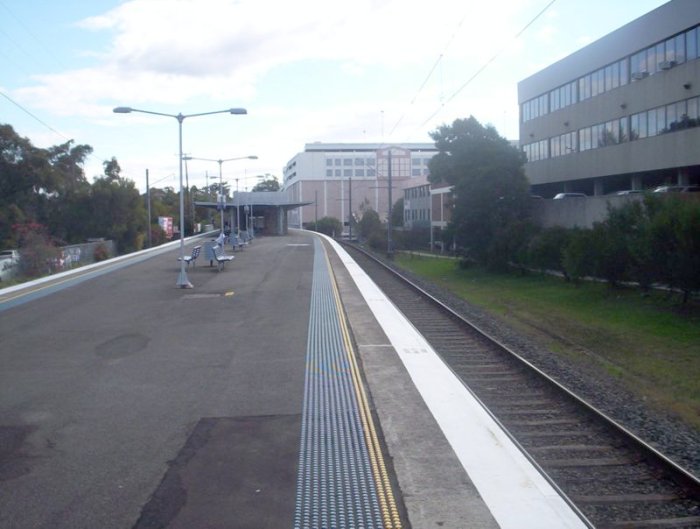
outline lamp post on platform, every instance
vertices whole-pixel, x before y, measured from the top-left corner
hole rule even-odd
[[[180,272],[176,284],[178,288],[192,288],[193,286],[188,279],[185,267],[184,250],[184,205],[183,182],[183,164],[182,141],[182,124],[185,118],[192,117],[223,113],[228,113],[236,115],[247,114],[247,110],[243,108],[232,108],[223,110],[184,115],[182,113],[174,114],[170,114],[145,110],[137,109],[130,107],[117,107],[113,109],[113,113],[127,113],[138,112],[175,118],[178,122],[179,138],[179,169],[180,191]]]

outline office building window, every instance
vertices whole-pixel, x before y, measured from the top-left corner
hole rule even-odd
[[[363,166],[364,164],[364,159],[362,158],[355,158],[354,161],[354,165],[357,166]]]
[[[686,58],[688,61],[692,60],[697,59],[699,55],[698,50],[698,29],[697,27],[690,30],[685,33],[686,49]]]
[[[619,121],[619,143],[630,141],[628,122],[628,118],[620,118]]]
[[[331,169],[327,169],[326,172],[326,177],[332,177],[333,175],[333,170]]]
[[[360,177],[364,177],[365,175],[365,170],[363,169],[355,169],[355,176]]]
[[[335,176],[337,177],[341,177],[342,173],[340,169],[335,169]]]
[[[333,164],[333,159],[327,158],[326,161],[326,166],[332,166]]]
[[[648,74],[647,63],[647,55],[645,50],[631,56],[631,64],[630,71],[633,79],[636,80],[643,78],[644,74]]]
[[[551,112],[568,106],[577,102],[576,91],[577,83],[576,81],[569,83],[554,90],[549,93],[549,108]]]
[[[376,172],[375,169],[369,169],[368,167],[367,172],[367,176],[370,177],[374,177],[376,176]]]
[[[549,157],[549,150],[548,148],[549,144],[549,140],[541,140],[541,141],[532,143],[527,145],[523,146],[523,150],[525,153],[529,162],[532,162],[545,159]]]
[[[576,140],[577,132],[571,132],[552,138],[550,144],[550,155],[552,158],[569,154],[576,151]]]
[[[352,177],[353,173],[353,170],[351,169],[344,169],[343,172],[343,176],[346,177]]]
[[[420,176],[421,174],[421,170],[419,169],[414,169],[416,168],[412,169],[412,176],[415,177]]]
[[[687,101],[687,116],[690,121],[694,120],[694,122],[691,122],[690,126],[699,126],[698,120],[700,117],[700,103],[699,105],[700,98],[692,98]]]
[[[591,127],[587,127],[579,130],[579,150],[583,152],[592,148],[592,134]]]
[[[334,160],[334,165],[336,166],[340,166],[341,164],[341,159],[337,158],[335,159]]]
[[[544,94],[540,96],[524,103],[521,109],[522,121],[525,122],[544,115],[548,113],[548,94]]]
[[[634,139],[633,140],[645,138],[647,137],[647,112],[641,112],[630,116],[630,139]]]
[[[578,90],[579,100],[581,101],[585,100],[591,97],[591,79],[590,75],[583,77],[579,79],[579,92]]]
[[[350,158],[344,158],[343,161],[343,165],[346,166],[350,166],[353,164],[353,160]]]
[[[667,105],[665,110],[666,114],[666,125],[667,131],[676,130],[678,126],[679,117],[685,114],[685,101],[668,105]]]

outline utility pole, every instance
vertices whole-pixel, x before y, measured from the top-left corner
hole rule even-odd
[[[353,221],[352,204],[352,177],[349,177],[349,241],[352,242],[352,225]]]
[[[315,231],[318,231],[318,192],[319,191],[315,190]]]
[[[188,169],[187,160],[185,160],[185,168],[186,186],[188,201],[192,202],[191,201],[190,198],[191,198],[189,185],[188,174]],[[194,218],[191,218],[192,224],[193,229],[194,227]],[[180,237],[184,237],[185,233],[184,230]]]
[[[393,256],[392,233],[392,150],[390,146],[388,153],[388,207],[387,230],[387,255],[390,260]]]
[[[151,248],[152,246],[151,221],[151,205],[150,194],[149,175],[149,171],[150,170],[146,169],[147,203],[147,212],[148,220],[147,224],[148,236],[148,247]]]

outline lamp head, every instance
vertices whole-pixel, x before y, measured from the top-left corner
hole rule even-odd
[[[229,110],[230,114],[234,114],[241,115],[247,114],[247,110],[244,108],[232,108]]]
[[[254,155],[250,155],[252,156],[248,156],[248,159],[257,160],[258,158],[258,156]]]
[[[117,107],[113,109],[114,114],[115,113],[130,113],[132,112],[132,108],[130,107]]]

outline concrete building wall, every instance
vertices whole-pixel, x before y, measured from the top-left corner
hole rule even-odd
[[[525,169],[535,193],[551,196],[560,191],[580,191],[589,194],[603,194],[614,190],[650,187],[668,182],[697,183],[700,178],[700,150],[696,149],[700,135],[697,109],[700,105],[700,51],[688,38],[700,39],[700,5],[697,0],[673,0],[664,5],[522,81],[518,85],[518,96],[521,107],[520,144],[529,157]],[[636,53],[661,43],[675,49],[676,38],[684,42],[686,57],[674,64],[655,54],[649,55],[652,69],[642,76],[633,75],[638,68]],[[607,86],[597,95],[582,96],[582,80],[602,70],[619,67],[620,85]],[[657,111],[663,114],[664,130],[644,138],[636,138],[635,119],[644,119]],[[621,129],[614,142],[600,142],[601,126],[609,130],[611,124]],[[553,94],[570,86],[572,103],[553,103]],[[678,127],[682,116],[671,117],[677,108],[690,115],[689,126]],[[597,126],[599,135],[593,130],[591,146],[585,147],[584,134]],[[531,103],[542,98],[541,104],[532,110]]]
[[[389,209],[388,158],[390,149],[392,154],[392,203],[403,197],[403,187],[416,178],[423,177],[427,172],[427,161],[437,152],[433,144],[399,144],[392,146],[377,144],[357,144],[312,143],[305,146],[304,152],[296,154],[284,168],[284,180],[282,188],[291,202],[314,202],[289,213],[289,226],[296,227],[326,216],[334,217],[344,222],[349,222],[351,205],[353,215],[359,220],[364,209],[370,208],[376,211],[382,220],[386,219]]]

